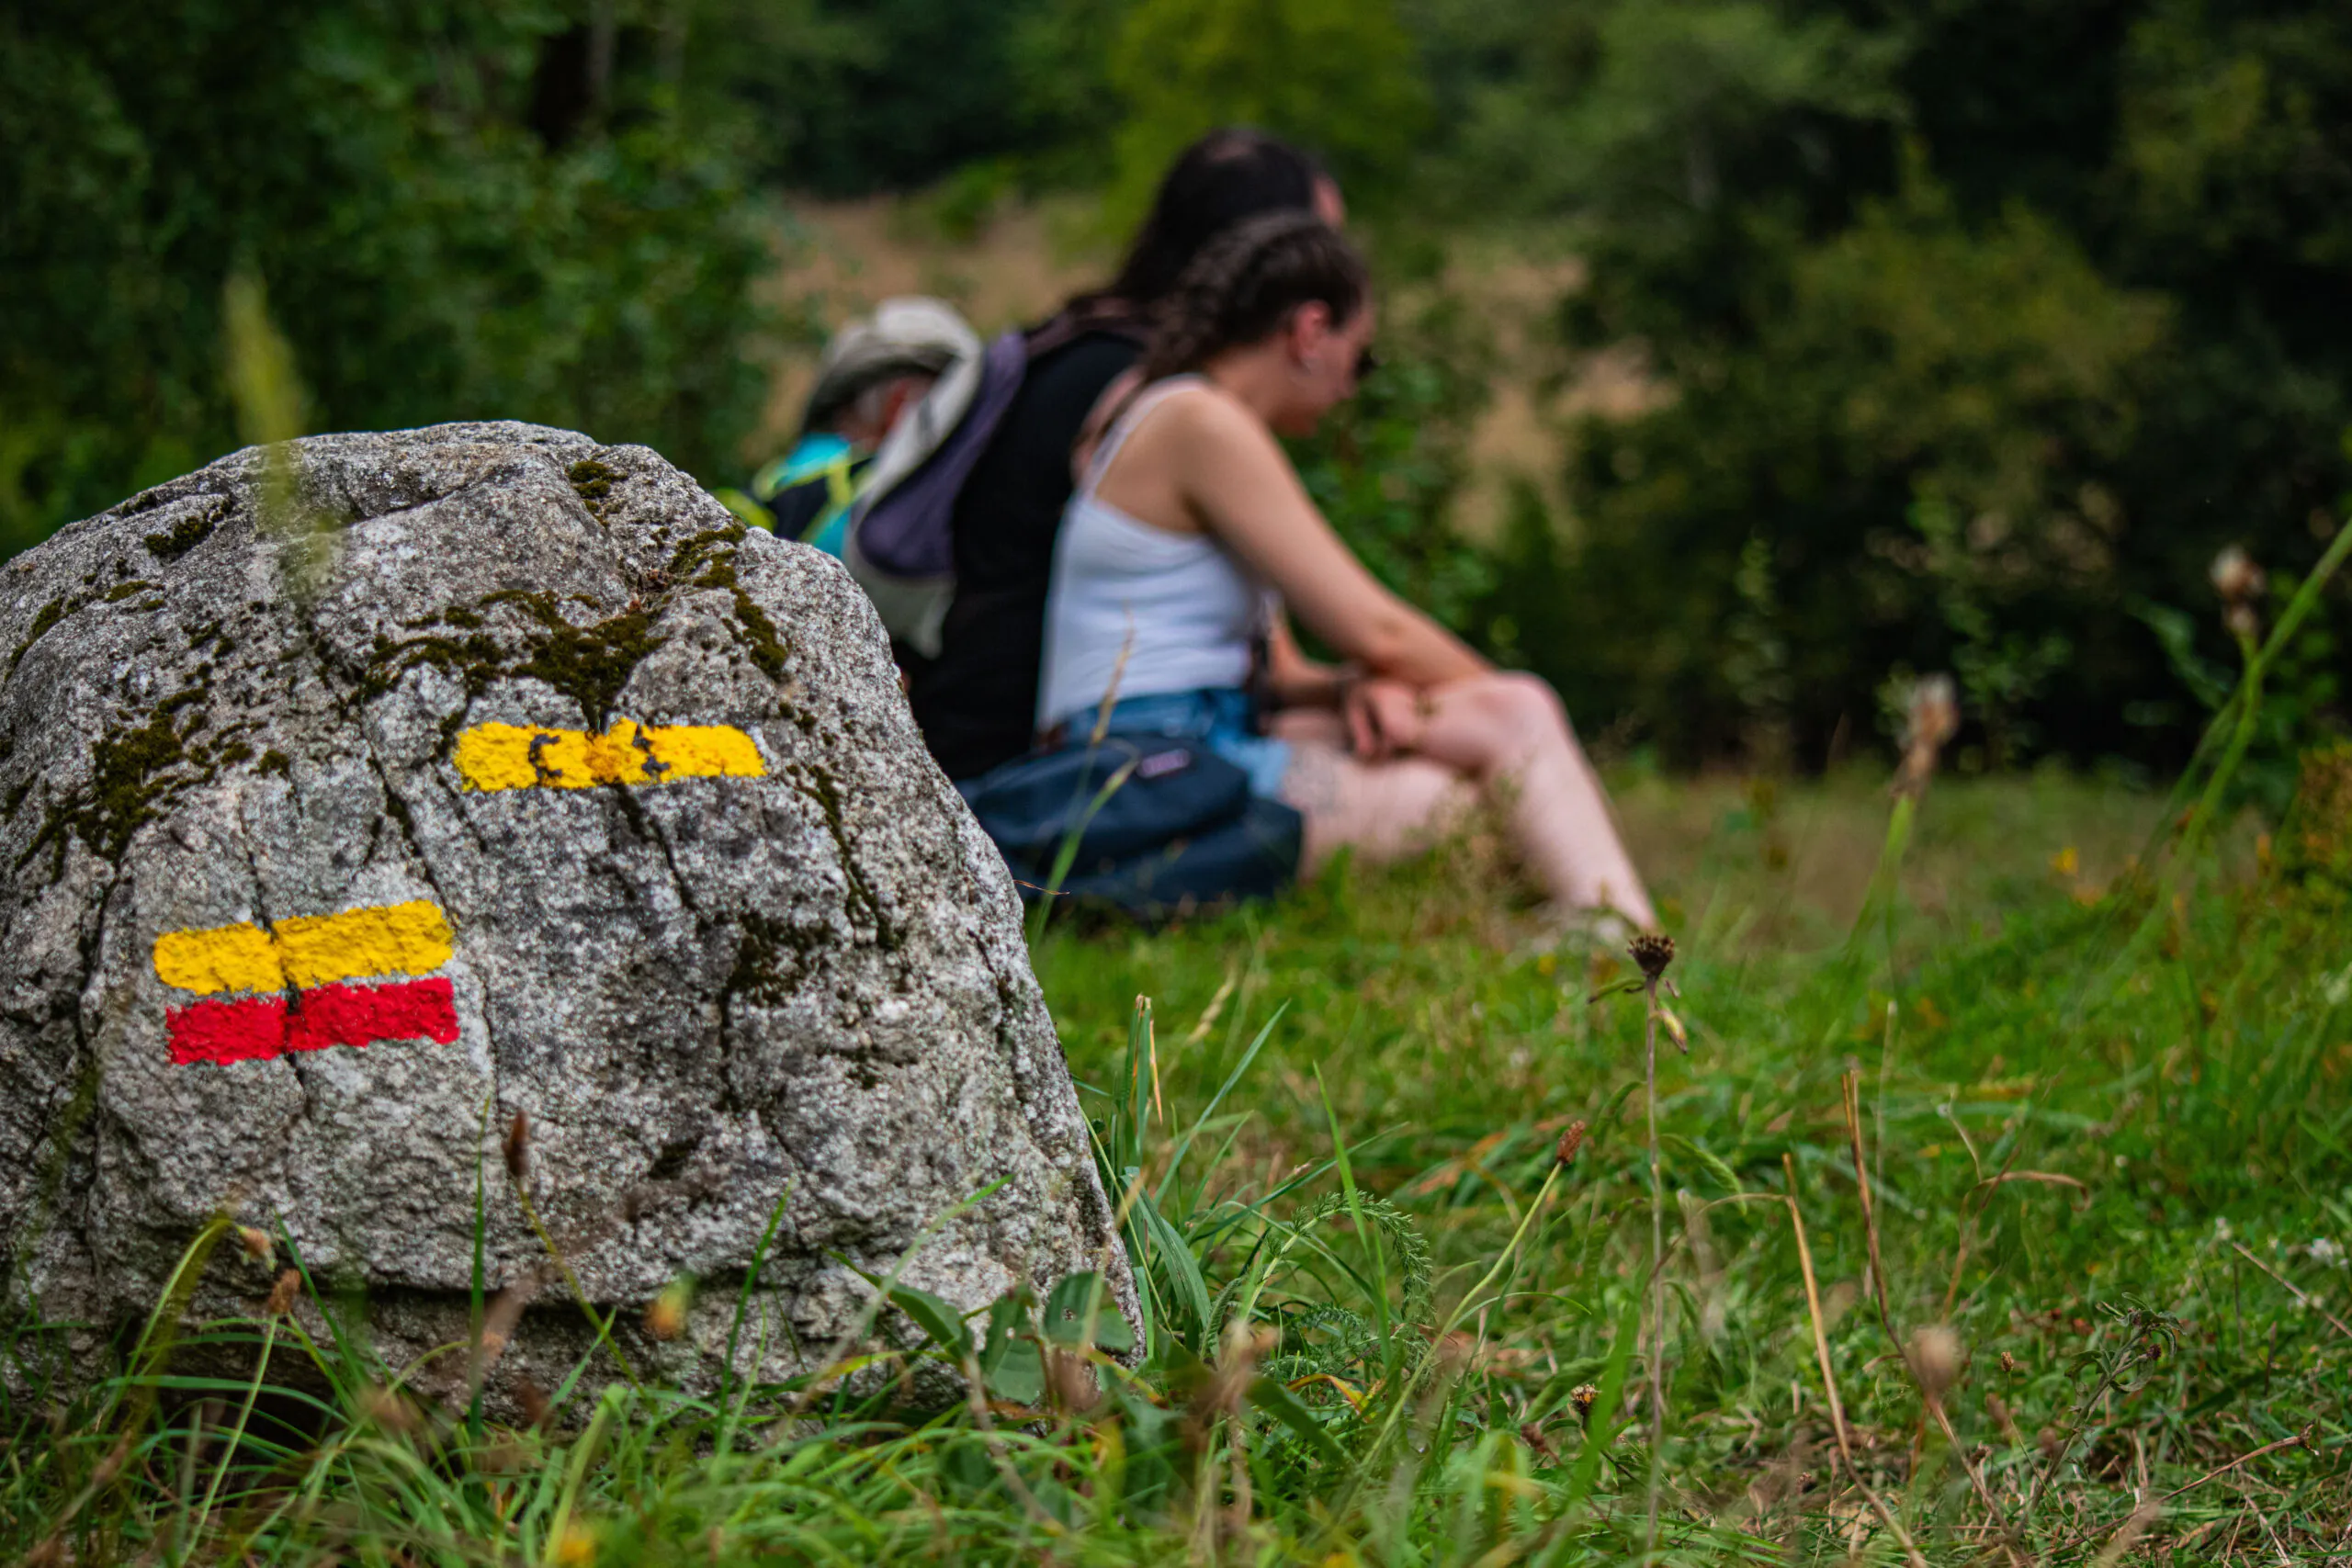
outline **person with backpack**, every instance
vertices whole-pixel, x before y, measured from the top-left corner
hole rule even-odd
[[[752,506],[740,508],[752,521],[838,558],[843,554],[850,514],[873,468],[876,452],[903,418],[921,405],[946,370],[978,355],[980,342],[958,311],[941,299],[911,295],[884,299],[871,315],[850,321],[827,342],[793,447],[761,469],[751,483]],[[736,508],[731,491],[719,499]]]
[[[1301,818],[1307,869],[1344,846],[1378,859],[1420,848],[1482,792],[1508,815],[1520,852],[1564,919],[1656,925],[1656,914],[1616,829],[1605,794],[1550,688],[1530,675],[1500,671],[1373,578],[1314,506],[1276,437],[1308,434],[1371,366],[1374,311],[1363,259],[1334,228],[1310,213],[1279,212],[1247,221],[1207,244],[1171,291],[1134,377],[1108,392],[1055,546],[1035,716],[1038,729],[1077,752],[1124,741],[1135,760],[1121,783],[1131,789],[1159,747],[1195,745]],[[1348,663],[1337,670],[1307,661],[1286,627],[1291,614]]]
[[[1172,164],[1118,274],[1102,288],[1075,298],[1046,322],[993,346],[971,377],[944,376],[898,464],[887,448],[877,461],[872,532],[862,534],[848,560],[892,630],[915,719],[934,758],[952,780],[971,781],[1031,751],[1048,578],[1054,544],[1072,488],[1070,450],[1104,389],[1141,357],[1155,312],[1203,245],[1240,221],[1271,211],[1313,211],[1337,225],[1345,214],[1338,186],[1311,157],[1277,138],[1229,128],[1203,136]],[[968,450],[915,450],[917,432],[946,432],[938,439],[968,444]],[[945,526],[929,524],[924,509],[934,504]]]

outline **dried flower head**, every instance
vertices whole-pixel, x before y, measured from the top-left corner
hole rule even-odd
[[[1534,1454],[1539,1463],[1546,1467],[1553,1467],[1560,1464],[1560,1456],[1543,1430],[1532,1422],[1521,1424],[1519,1429],[1520,1436]]]
[[[1190,1398],[1180,1432],[1187,1450],[1196,1453],[1203,1451],[1219,1423],[1238,1414],[1261,1361],[1279,1348],[1280,1336],[1271,1325],[1236,1316],[1222,1334],[1218,1355],[1208,1377],[1202,1379]]]
[[[1913,682],[1906,696],[1903,758],[1894,786],[1896,794],[1918,796],[1934,773],[1942,748],[1957,734],[1961,722],[1955,685],[1948,674],[1936,673]]]
[[[529,1149],[529,1128],[526,1113],[518,1109],[510,1124],[503,1144],[503,1154],[505,1166],[512,1179],[518,1182],[522,1180],[527,1167]]]
[[[1086,1414],[1101,1403],[1102,1394],[1097,1372],[1081,1354],[1058,1348],[1048,1348],[1045,1357],[1045,1383],[1050,1406],[1057,1411],[1079,1415]]]
[[[648,1335],[657,1340],[666,1341],[675,1338],[684,1329],[691,1299],[691,1288],[685,1280],[677,1280],[670,1283],[648,1306],[643,1316],[643,1325]]]
[[[480,1367],[484,1370],[495,1363],[511,1343],[524,1312],[544,1283],[540,1277],[526,1273],[506,1286],[492,1300],[484,1315],[480,1345]]]
[[[2267,574],[2240,546],[2230,545],[2216,555],[2210,568],[2210,578],[2218,594],[2227,605],[2243,604],[2259,597],[2267,587]]]
[[[1596,1386],[1589,1383],[1578,1385],[1572,1390],[1569,1398],[1580,1423],[1589,1427],[1593,1409],[1599,1398],[1600,1391]]]
[[[240,1225],[235,1229],[240,1248],[248,1258],[266,1265],[274,1258],[274,1247],[271,1237],[265,1232],[255,1227]]]
[[[1908,1355],[1914,1375],[1929,1399],[1939,1399],[1957,1377],[1962,1357],[1962,1345],[1956,1332],[1948,1325],[1938,1324],[1922,1326],[1913,1335]]]
[[[1906,705],[1905,748],[1924,745],[1939,749],[1956,734],[1961,721],[1955,684],[1948,674],[1935,673],[1917,681],[1911,688]]]
[[[2208,574],[2223,604],[2223,626],[2233,637],[2245,641],[2259,636],[2260,623],[2256,605],[2267,588],[2267,574],[2242,547],[2233,545],[2222,549],[2213,559]]]
[[[1587,1134],[1588,1125],[1584,1120],[1578,1119],[1571,1123],[1562,1134],[1555,1147],[1555,1155],[1556,1163],[1564,1167],[1572,1162]]]
[[[299,1297],[302,1277],[298,1269],[288,1269],[280,1273],[264,1304],[263,1314],[266,1317],[280,1317],[290,1314]]]
[[[369,1385],[362,1390],[358,1400],[360,1412],[364,1418],[387,1433],[396,1436],[406,1436],[417,1430],[421,1425],[415,1407],[398,1392],[379,1386]]]
[[[1675,944],[1671,937],[1657,932],[1643,932],[1634,936],[1628,944],[1628,953],[1647,981],[1655,982],[1660,978],[1675,957]]]
[[[1262,1322],[1237,1320],[1227,1327],[1218,1365],[1250,1366],[1271,1356],[1280,1346],[1280,1333],[1271,1325]]]
[[[514,1386],[514,1394],[517,1409],[527,1427],[543,1428],[553,1416],[553,1408],[546,1392],[527,1377],[517,1379]]]

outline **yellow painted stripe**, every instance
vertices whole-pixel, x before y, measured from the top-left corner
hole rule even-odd
[[[451,932],[440,908],[426,901],[414,901],[394,906],[366,908],[334,915],[301,917],[278,922],[273,930],[288,981],[299,987],[311,987],[347,979],[394,974],[424,975],[440,967],[452,957]]]
[[[767,772],[754,741],[742,729],[723,726],[644,727],[622,718],[602,735],[585,731],[488,723],[469,727],[458,735],[453,758],[463,781],[475,791],[498,791],[530,787],[586,788],[601,785],[663,784],[688,777],[760,777]]]
[[[168,986],[206,994],[228,991],[275,991],[283,987],[283,971],[274,944],[265,931],[249,923],[210,930],[172,931],[158,938],[153,952],[156,973]]]
[[[153,960],[158,976],[174,987],[206,994],[239,991],[270,992],[288,987],[309,987],[378,976],[428,974],[452,956],[451,931],[442,911],[429,902],[414,901],[395,906],[369,907],[331,915],[299,917],[278,923],[272,933],[251,923],[164,933],[154,943]]]

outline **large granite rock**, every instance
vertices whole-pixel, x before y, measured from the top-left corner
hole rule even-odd
[[[0,572],[0,863],[10,887],[0,958],[0,1213],[12,1297],[83,1330],[77,1371],[102,1369],[106,1331],[148,1314],[190,1240],[216,1213],[291,1237],[321,1282],[361,1293],[378,1348],[393,1366],[466,1336],[478,1180],[484,1183],[490,1286],[526,1310],[492,1386],[555,1385],[591,1339],[526,1213],[525,1197],[631,1357],[694,1386],[715,1382],[740,1286],[774,1213],[783,1213],[736,1370],[781,1375],[854,1327],[877,1275],[922,1242],[902,1278],[965,1307],[1099,1269],[1131,1320],[1134,1291],[1058,1045],[1028,966],[1007,870],[919,742],[874,614],[836,562],[742,525],[652,451],[521,424],[465,424],[243,452],[70,527]],[[208,1265],[194,1310],[251,1309],[279,1268],[223,1247]],[[703,1286],[676,1338],[649,1339],[638,1310],[683,1276]],[[521,1112],[529,1144],[518,1195],[500,1146]],[[443,1354],[419,1381],[456,1388],[465,1358]]]

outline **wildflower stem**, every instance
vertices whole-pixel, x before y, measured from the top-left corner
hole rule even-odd
[[[2241,634],[2237,639],[2245,668],[2242,688],[2243,697],[2232,738],[2185,829],[2170,880],[2177,878],[2181,862],[2199,848],[2220,808],[2223,794],[2250,747],[2259,719],[2264,661],[2251,637]]]
[[[258,1398],[275,1343],[279,1318],[273,1314],[265,1319],[264,1338],[251,1384],[248,1388],[234,1426],[225,1440],[220,1458],[189,1529],[188,1542],[192,1548],[211,1512],[228,1471],[234,1461]]]
[[[538,1215],[525,1186],[518,1180],[514,1189],[524,1213],[590,1324],[594,1328],[630,1384],[641,1390],[642,1383],[612,1332],[616,1313],[601,1316],[572,1269],[571,1264]]]
[[[1652,1412],[1647,1484],[1645,1561],[1655,1556],[1658,1539],[1662,1487],[1662,1448],[1666,1402],[1664,1241],[1662,1170],[1657,1120],[1657,1053],[1658,1015],[1657,976],[1650,976],[1645,984],[1645,1061],[1649,1179],[1652,1198],[1653,1266],[1651,1273],[1652,1357]]]
[[[2287,1290],[2305,1308],[2316,1311],[2341,1334],[2352,1339],[2352,1326],[2348,1326],[2320,1303],[2310,1296],[2240,1244],[2232,1242],[2233,1249],[2259,1270]]]
[[[2234,696],[2236,719],[2228,743],[2184,826],[2158,883],[2152,904],[2118,961],[2117,974],[2137,962],[2173,915],[2176,899],[2194,856],[2203,843],[2221,807],[2225,792],[2251,746],[2260,716],[2266,650],[2258,649],[2251,637],[2241,633],[2237,638],[2245,671]]]
[[[1797,1185],[1792,1157],[1784,1154],[1783,1163],[1787,1184],[1786,1201],[1796,1242],[1814,1340],[1837,1446],[1850,1478],[1905,1552],[1913,1568],[1927,1568],[1927,1563],[1906,1530],[1863,1476],[1855,1460],[1826,1336],[1818,1284],[1796,1194]]]
[[[2256,683],[2271,661],[2282,651],[2317,605],[2326,584],[2352,556],[2352,527],[2338,527],[2328,549],[2299,587],[2248,665],[2247,675]],[[2218,708],[2175,787],[2157,829],[2140,857],[2143,863],[2153,863],[2166,825],[2176,819],[2197,771],[2232,724],[2244,724],[2243,708],[2248,696],[2245,681]]]
[[[1890,815],[1888,828],[1880,856],[1848,941],[1849,951],[1857,951],[1874,923],[1883,917],[1891,918],[1901,866],[1906,853],[1917,804],[1916,795],[1907,792],[1897,795]]]

